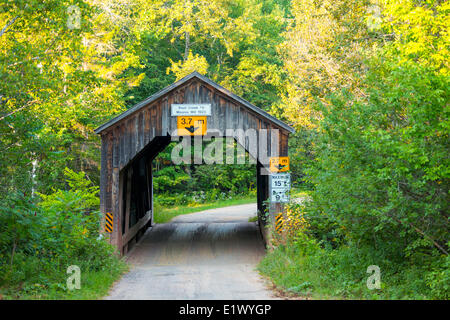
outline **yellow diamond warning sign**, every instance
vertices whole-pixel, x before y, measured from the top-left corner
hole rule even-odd
[[[177,132],[179,136],[185,136],[189,135],[194,136],[201,135],[205,135],[207,130],[207,116],[177,116]]]
[[[273,172],[284,172],[289,171],[289,157],[273,157],[271,158],[270,159],[270,171]]]

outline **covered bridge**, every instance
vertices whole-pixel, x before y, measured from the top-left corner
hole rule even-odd
[[[101,151],[100,210],[106,217],[106,223],[113,225],[110,231],[110,242],[118,247],[121,254],[126,254],[129,248],[145,231],[152,223],[153,206],[152,161],[171,141],[175,136],[187,134],[180,133],[176,115],[180,114],[180,105],[200,105],[208,107],[203,110],[206,121],[206,135],[211,135],[224,137],[230,135],[256,159],[258,218],[260,226],[266,224],[263,213],[263,202],[269,198],[268,158],[288,156],[288,137],[294,130],[286,124],[245,100],[198,73],[194,72],[153,95],[96,129],[95,132],[101,135],[102,144]],[[257,141],[256,146],[244,133],[250,129],[257,131]],[[281,204],[275,203],[269,206],[268,210],[271,214],[281,210]],[[193,131],[198,128],[191,127]]]

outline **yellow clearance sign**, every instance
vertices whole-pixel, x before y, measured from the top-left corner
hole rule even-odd
[[[271,158],[270,159],[270,171],[273,172],[284,172],[289,171],[289,157],[273,157]]]
[[[207,116],[177,116],[177,127],[178,131],[177,132],[179,136],[202,136],[206,134],[207,128]]]

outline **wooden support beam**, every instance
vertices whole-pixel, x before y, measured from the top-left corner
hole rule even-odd
[[[139,221],[126,231],[126,232],[123,236],[123,242],[125,245],[133,239],[138,233],[150,220],[152,216],[152,213],[150,209]]]
[[[127,185],[126,201],[125,216],[123,217],[125,220],[125,228],[124,235],[122,235],[122,241],[120,245],[121,250],[123,250],[123,254],[126,254],[128,249],[127,246],[127,241],[125,235],[129,233],[130,210],[131,198],[131,181],[133,170],[132,166],[127,169],[126,181]]]

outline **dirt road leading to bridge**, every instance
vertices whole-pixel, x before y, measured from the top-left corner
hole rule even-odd
[[[256,222],[247,222],[256,212],[256,203],[209,210],[176,217],[169,223],[156,225],[147,231],[143,238],[130,253],[128,261],[132,264],[132,268],[112,289],[107,299],[273,299],[274,297],[266,287],[264,282],[255,270],[257,264],[264,254],[264,246]]]

